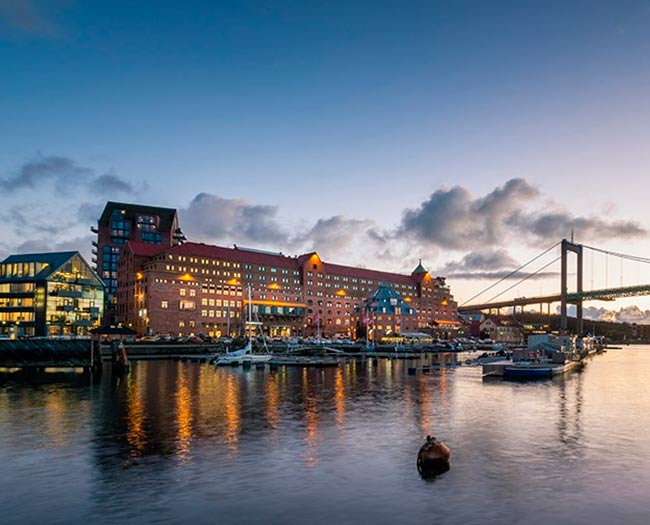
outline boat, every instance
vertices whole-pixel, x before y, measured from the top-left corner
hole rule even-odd
[[[234,351],[230,351],[226,350],[226,354],[216,358],[214,362],[215,366],[235,366],[240,364],[245,366],[258,363],[265,363],[269,361],[273,358],[273,354],[269,353],[264,338],[264,345],[267,353],[259,354],[253,353],[253,327],[262,325],[259,321],[252,321],[252,295],[251,286],[248,284],[248,319],[246,323],[248,325],[249,337],[248,341],[244,348]]]
[[[585,364],[580,361],[568,361],[564,363],[533,363],[521,361],[508,366],[505,366],[503,370],[503,377],[507,379],[526,379],[547,378],[562,374],[581,367]]]
[[[501,376],[506,379],[525,379],[548,378],[575,370],[584,366],[584,358],[589,354],[592,343],[589,338],[578,338],[574,336],[558,336],[551,334],[538,334],[529,337],[527,348],[514,349],[512,353],[512,360],[504,360],[483,364],[483,376]]]
[[[287,355],[283,356],[275,356],[269,363],[271,367],[276,366],[301,367],[312,367],[316,368],[337,367],[339,366],[339,361],[336,357],[326,356],[296,356]]]

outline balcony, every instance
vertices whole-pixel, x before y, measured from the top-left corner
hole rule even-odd
[[[91,226],[90,229],[91,232],[95,234],[98,234],[98,228],[94,226]]]
[[[97,241],[93,240],[91,244],[95,247],[98,247],[98,245]]]
[[[54,296],[73,298],[78,298],[82,297],[82,293],[81,291],[69,290],[51,290],[49,295]]]
[[[60,312],[62,311],[67,312],[71,312],[75,310],[75,309],[74,305],[58,305],[55,310]]]

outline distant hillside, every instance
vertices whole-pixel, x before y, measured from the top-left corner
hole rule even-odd
[[[615,320],[598,320],[584,316],[583,325],[585,333],[605,336],[609,342],[617,343],[630,342],[637,342],[650,343],[650,324],[645,324],[635,321],[617,321],[617,316],[613,316]],[[556,331],[560,329],[560,316],[555,314],[547,315],[542,315],[538,313],[527,312],[519,314],[515,317],[523,324],[528,324],[542,327],[547,330]],[[568,328],[572,331],[576,329],[576,317],[568,317]],[[633,314],[635,310],[643,314],[638,308],[634,307],[621,309],[621,311],[629,311],[632,315],[628,319],[640,318]],[[588,310],[599,310],[587,307],[584,312]],[[647,319],[650,312],[643,318]],[[623,314],[620,319],[626,318]],[[575,314],[575,308],[571,313]]]
[[[650,310],[642,310],[636,306],[628,306],[616,311],[608,310],[604,308],[589,307],[583,308],[583,318],[598,321],[603,321],[623,323],[631,323],[650,325]],[[575,315],[575,308],[573,308],[572,314]]]

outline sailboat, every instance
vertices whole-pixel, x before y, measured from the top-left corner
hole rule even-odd
[[[226,351],[226,354],[218,357],[215,361],[215,366],[222,366],[249,363],[247,364],[268,362],[273,356],[269,353],[261,354],[255,354],[252,352],[253,348],[253,326],[261,326],[261,322],[252,320],[252,293],[250,283],[247,288],[248,294],[248,305],[246,326],[248,326],[249,337],[247,343],[244,348],[234,351]]]

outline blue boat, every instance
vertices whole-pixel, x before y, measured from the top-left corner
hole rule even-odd
[[[503,377],[507,379],[520,379],[549,378],[559,374],[563,374],[569,371],[582,367],[584,363],[580,361],[568,361],[564,363],[538,363],[520,362],[507,365],[503,367]]]
[[[539,367],[519,366],[515,365],[513,366],[508,366],[504,367],[503,374],[504,378],[519,378],[523,379],[528,378],[544,378],[551,377],[560,371],[554,371],[554,367]]]

